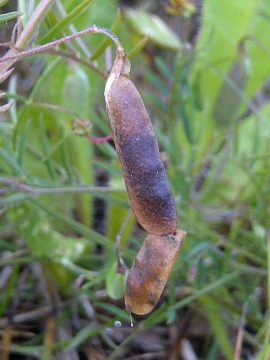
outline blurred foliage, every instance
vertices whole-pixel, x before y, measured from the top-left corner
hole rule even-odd
[[[270,171],[270,104],[269,99],[270,49],[270,2],[266,0],[204,0],[193,16],[194,1],[170,1],[163,5],[150,1],[138,7],[119,9],[116,1],[106,0],[31,1],[21,0],[22,27],[32,26],[27,45],[38,46],[93,25],[114,30],[130,57],[132,67],[131,78],[141,93],[153,122],[178,208],[180,228],[187,231],[187,238],[158,308],[145,318],[134,317],[135,326],[131,330],[129,317],[122,302],[124,275],[117,273],[115,239],[128,214],[129,204],[113,142],[93,143],[73,130],[74,120],[79,119],[88,122],[91,136],[102,137],[110,133],[103,94],[105,80],[115,55],[114,45],[101,34],[87,35],[46,52],[22,59],[5,83],[4,64],[0,63],[1,92],[5,92],[2,102],[14,100],[14,105],[7,111],[0,114],[0,217],[0,328],[2,359],[13,359],[13,353],[24,359],[86,359],[120,359],[151,350],[151,336],[145,351],[132,341],[138,336],[158,335],[161,326],[168,330],[167,338],[177,329],[176,334],[164,347],[163,358],[184,359],[182,339],[188,340],[199,359],[241,359],[235,352],[241,316],[246,306],[243,343],[240,347],[242,359],[269,359],[270,251]],[[129,268],[145,235],[131,215],[121,239],[120,253]],[[1,35],[7,21],[20,14],[15,7],[13,12],[1,1]],[[172,7],[193,9],[187,18],[182,11],[167,11]],[[38,19],[36,7],[46,4]],[[32,310],[41,311],[36,319]],[[25,314],[24,321],[17,317]]]

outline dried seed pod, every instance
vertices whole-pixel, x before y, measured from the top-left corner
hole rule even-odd
[[[117,49],[117,55],[112,69],[106,83],[105,92],[105,98],[116,148],[122,169],[132,208],[139,222],[149,233],[136,257],[126,281],[125,296],[126,307],[131,312],[139,314],[146,314],[154,308],[163,290],[175,261],[185,238],[185,232],[177,230],[178,224],[177,213],[175,203],[160,155],[157,140],[150,120],[141,97],[133,83],[128,79],[130,64],[117,37],[107,29],[92,26],[92,27],[77,33],[30,50],[23,51],[15,55],[11,53],[3,59],[0,59],[0,63],[9,61],[9,65],[5,64],[0,69],[4,73],[0,77],[0,82],[11,74],[11,70],[4,70],[18,59],[28,55],[32,55],[64,42],[89,33],[102,33],[109,37],[115,42]],[[12,104],[8,104],[0,107],[0,112],[8,109]]]
[[[164,166],[160,157],[158,144],[150,119],[146,110],[142,98],[134,85],[128,78],[130,68],[130,64],[124,53],[123,49],[118,47],[116,59],[106,83],[105,92],[105,98],[116,149],[123,173],[125,183],[130,200],[132,208],[138,221],[145,230],[153,234],[167,234],[174,233],[178,226],[178,221],[175,203],[168,181]]]
[[[186,233],[178,228],[175,234],[165,235],[159,235],[149,234],[144,241],[133,263],[127,278],[125,288],[125,304],[128,311],[139,315],[144,315],[150,312],[156,305],[161,295],[171,271],[183,244]]]

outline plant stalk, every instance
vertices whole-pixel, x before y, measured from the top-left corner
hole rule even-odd
[[[26,25],[24,29],[20,35],[13,48],[8,51],[2,59],[9,58],[14,56],[24,48],[35,33],[39,25],[45,16],[47,12],[52,4],[54,0],[41,0],[32,16]],[[14,58],[7,60],[0,65],[0,74],[4,72],[9,69],[16,60],[16,56]]]

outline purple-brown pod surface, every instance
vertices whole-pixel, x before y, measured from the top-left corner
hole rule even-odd
[[[129,80],[128,76],[130,68],[130,64],[123,51],[117,51],[117,56],[112,69],[106,83],[105,92],[105,98],[109,117],[116,149],[119,159],[132,208],[138,221],[143,228],[150,233],[155,234],[165,234],[174,233],[178,226],[178,221],[175,203],[168,181],[165,169],[162,161],[160,157],[158,144],[150,119],[146,110],[142,99],[134,84]]]
[[[184,241],[186,233],[178,228],[175,234],[165,235],[160,235],[148,234],[141,247],[133,263],[127,278],[125,288],[125,304],[128,311],[139,315],[145,315],[154,309],[162,293],[172,269],[175,261],[180,251]]]

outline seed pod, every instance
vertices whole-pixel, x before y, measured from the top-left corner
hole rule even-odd
[[[144,241],[133,263],[127,278],[125,288],[125,304],[128,311],[139,315],[144,315],[150,312],[156,305],[161,295],[171,271],[183,244],[186,233],[178,228],[175,234],[165,235],[165,236],[149,234]]]
[[[135,86],[128,78],[130,68],[130,64],[124,53],[123,49],[118,49],[117,56],[105,87],[105,98],[109,117],[116,149],[118,155],[131,205],[137,219],[143,228],[150,233],[163,235],[176,232],[178,225],[177,213],[175,203],[168,181],[164,166],[160,157],[158,143],[149,117],[141,97]]]

